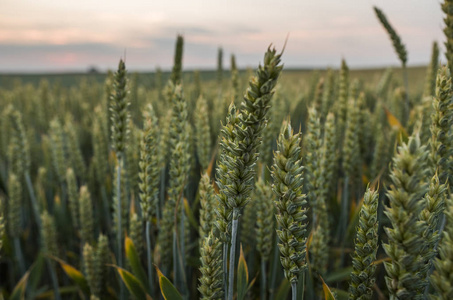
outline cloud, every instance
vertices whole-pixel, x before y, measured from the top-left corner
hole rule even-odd
[[[8,70],[53,70],[70,69],[85,70],[87,66],[93,64],[105,69],[115,66],[119,58],[126,50],[129,67],[138,70],[152,70],[157,65],[167,69],[171,68],[176,34],[183,34],[185,39],[184,68],[215,68],[217,48],[223,46],[226,63],[230,54],[235,52],[239,66],[256,66],[268,46],[272,43],[280,50],[283,46],[286,36],[290,34],[284,57],[286,66],[316,66],[337,65],[342,57],[346,57],[350,66],[385,64],[397,62],[391,43],[374,15],[371,4],[367,1],[347,0],[336,2],[326,0],[312,1],[298,1],[282,0],[277,7],[271,0],[262,0],[261,5],[251,1],[220,0],[212,2],[194,1],[189,4],[184,0],[164,1],[131,0],[127,2],[116,0],[98,0],[95,5],[91,0],[81,0],[77,2],[56,2],[52,0],[24,1],[4,0],[0,14],[0,72]],[[379,3],[407,45],[410,63],[425,63],[429,61],[432,40],[442,41],[442,15],[439,5],[429,5],[422,1],[402,0],[395,4]]]

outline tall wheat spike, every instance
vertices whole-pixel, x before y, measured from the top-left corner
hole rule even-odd
[[[200,244],[202,243],[203,239],[208,236],[210,232],[214,230],[215,226],[214,224],[215,220],[215,208],[216,204],[215,199],[215,191],[208,174],[203,174],[200,180],[199,187],[200,211],[200,224],[199,228]]]
[[[299,279],[299,274],[305,270],[306,266],[305,258],[306,254],[306,245],[307,209],[303,207],[307,204],[306,195],[302,193],[303,183],[301,172],[303,168],[300,159],[300,135],[293,133],[290,123],[288,121],[283,124],[278,141],[278,149],[274,155],[274,164],[272,167],[272,175],[274,182],[272,187],[274,192],[277,196],[277,200],[275,203],[277,211],[276,217],[278,226],[277,233],[280,242],[278,245],[280,252],[280,260],[284,270],[285,276],[291,284],[292,288],[292,299],[295,300],[297,293],[297,283]]]
[[[236,63],[236,59],[234,54],[232,54],[231,57],[231,80],[233,97],[233,101],[235,105],[239,105],[240,97],[239,78],[239,74]]]
[[[221,249],[221,242],[210,232],[207,236],[201,237],[203,242],[200,251],[201,256],[200,258],[201,262],[200,271],[202,275],[199,279],[200,285],[197,287],[201,294],[201,299],[206,300],[218,300],[222,298],[224,292],[222,289],[222,276]]]
[[[112,147],[116,154],[117,158],[115,189],[116,197],[115,206],[116,230],[118,265],[123,268],[123,265],[122,234],[124,218],[123,215],[128,213],[122,207],[127,207],[126,200],[122,197],[123,167],[125,153],[129,132],[129,120],[130,116],[129,109],[130,103],[127,97],[127,73],[124,61],[120,59],[117,71],[114,75],[113,91],[110,100],[111,137],[111,141]],[[120,291],[121,299],[124,299],[124,286],[120,282]]]
[[[250,194],[253,188],[253,182],[255,175],[255,165],[258,157],[256,151],[261,142],[261,132],[266,125],[266,116],[277,80],[281,72],[282,68],[280,64],[281,54],[277,54],[276,51],[269,48],[264,57],[264,65],[259,67],[256,75],[249,83],[249,87],[245,93],[240,112],[238,115],[238,123],[233,129],[234,140],[222,136],[220,143],[220,148],[221,154],[218,167],[218,179],[217,183],[219,187],[221,202],[228,205],[232,210],[232,236],[231,243],[228,299],[233,299],[233,288],[235,257],[237,228],[241,209],[246,205],[249,200]],[[222,127],[228,129],[228,123]]]
[[[202,170],[206,170],[210,162],[211,156],[211,138],[209,116],[209,112],[207,103],[206,99],[202,96],[200,96],[197,101],[195,111],[196,109],[195,120],[195,131],[196,147],[198,159],[201,166]]]
[[[388,21],[384,13],[379,8],[375,7],[374,6],[374,10],[379,20],[389,35],[390,39],[392,40],[393,46],[400,60],[403,67],[405,67],[407,62],[407,53],[405,45],[402,43],[401,39],[397,33]]]
[[[42,226],[41,230],[42,242],[42,249],[45,254],[58,257],[58,253],[57,238],[57,231],[54,217],[47,212],[45,209],[41,215],[41,220]],[[55,299],[60,300],[61,298],[58,286],[58,280],[56,276],[54,261],[51,261],[49,257],[46,260],[49,271],[51,276],[52,284],[55,294]]]
[[[178,35],[176,43],[175,48],[174,62],[172,72],[170,78],[171,82],[174,84],[178,84],[181,82],[182,78],[182,69],[183,49],[184,41],[182,35]]]
[[[444,19],[445,26],[443,30],[446,38],[446,40],[444,44],[446,48],[446,52],[445,55],[447,59],[450,72],[453,72],[453,1],[451,0],[444,0],[442,4],[441,3],[441,7],[443,11],[446,15]]]
[[[349,69],[344,59],[342,59],[339,77],[339,89],[337,98],[336,109],[336,117],[338,129],[337,131],[338,137],[338,142],[341,147],[343,144],[344,133],[346,128],[348,105],[349,81]]]
[[[426,169],[428,152],[425,146],[421,145],[418,135],[410,137],[408,142],[401,145],[393,160],[393,165],[391,173],[392,185],[387,194],[390,206],[386,207],[385,213],[389,218],[392,228],[386,227],[385,231],[389,239],[387,243],[383,245],[385,251],[391,260],[385,263],[385,268],[387,272],[386,282],[391,299],[423,299],[423,294],[426,282],[420,273],[425,266],[421,261],[420,254],[424,244],[419,242],[418,237],[423,234],[424,227],[418,222],[418,218],[423,208],[423,201],[419,201],[427,191],[426,176]]]
[[[438,169],[440,182],[445,182],[447,179],[450,186],[453,182],[453,177],[451,172],[452,162],[451,136],[450,129],[453,124],[453,116],[451,108],[452,103],[453,89],[451,78],[446,67],[441,67],[439,70],[436,81],[436,94],[433,100],[433,106],[434,110],[431,117],[432,121],[431,130],[431,139],[430,143],[431,147],[431,164],[432,172]]]
[[[438,70],[439,58],[439,49],[437,43],[438,42],[434,42],[433,41],[431,58],[426,77],[425,87],[423,96],[434,96],[436,91],[436,79]]]
[[[445,211],[446,220],[448,225],[442,233],[442,239],[439,245],[439,257],[435,259],[434,263],[435,267],[435,272],[431,276],[431,282],[436,292],[436,295],[431,296],[430,299],[441,299],[443,300],[452,299],[453,295],[453,225],[453,203],[451,193],[447,199],[447,203]]]
[[[94,227],[93,206],[91,196],[88,190],[87,186],[81,186],[79,193],[79,215],[80,219],[79,221],[81,228],[81,237],[82,241],[92,244],[94,237]]]
[[[420,254],[426,266],[422,271],[422,278],[426,279],[432,269],[433,260],[437,255],[438,251],[437,246],[439,242],[441,233],[438,229],[439,229],[444,210],[445,210],[447,194],[447,186],[440,183],[436,173],[432,178],[427,192],[422,200],[424,203],[424,207],[419,216],[420,221],[424,228],[420,240],[424,245],[424,246]]]
[[[220,88],[221,88],[223,79],[223,52],[222,48],[219,47],[218,49],[217,60],[217,83],[219,87]]]
[[[75,229],[79,229],[80,227],[79,216],[79,198],[77,182],[75,175],[75,174],[72,168],[68,168],[66,174],[66,181],[68,197],[69,207],[71,214],[72,222]]]
[[[394,49],[397,54],[402,66],[403,70],[403,76],[405,91],[404,113],[403,116],[402,123],[406,125],[409,115],[409,109],[408,86],[408,78],[406,66],[407,60],[407,51],[405,46],[402,42],[400,37],[388,21],[384,13],[378,7],[373,7],[377,17],[389,35],[389,36],[392,41]]]
[[[351,275],[351,280],[349,286],[349,299],[353,300],[358,299],[364,299],[362,300],[372,299],[373,293],[373,286],[375,282],[375,275],[376,265],[373,264],[376,259],[376,255],[378,248],[378,229],[379,225],[377,217],[378,200],[379,196],[377,192],[368,188],[365,194],[361,210],[359,216],[359,224],[356,229],[355,248],[352,258],[353,258],[352,264],[353,268]]]

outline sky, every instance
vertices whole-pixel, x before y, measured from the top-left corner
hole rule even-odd
[[[158,67],[169,71],[173,62],[174,44],[178,33],[184,36],[183,69],[216,69],[217,49],[222,47],[224,55],[224,67],[229,68],[230,55],[235,54],[239,68],[255,67],[262,61],[264,52],[270,44],[281,50],[289,34],[287,45],[282,59],[286,67],[313,67],[318,68],[337,67],[343,57],[352,68],[398,65],[398,60],[387,35],[374,14],[373,5],[381,8],[406,45],[408,52],[408,65],[428,64],[433,40],[437,41],[444,53],[443,16],[439,1],[427,0],[282,0],[209,0],[84,0],[72,1],[50,0],[0,0],[0,72],[41,72],[86,71],[91,65],[102,71],[115,68],[119,59],[126,53],[127,68],[132,71],[153,71]]]

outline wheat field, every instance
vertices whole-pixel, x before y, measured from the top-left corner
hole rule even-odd
[[[453,180],[453,88],[450,70],[453,66],[453,2],[445,0],[441,5],[445,14],[444,25],[447,64],[442,63],[437,42],[433,43],[429,66],[406,67],[410,51],[382,10],[373,8],[401,65],[388,69],[350,69],[344,58],[337,68],[318,70],[284,69],[285,52],[270,45],[254,69],[237,70],[234,54],[226,71],[222,52],[219,48],[217,72],[189,71],[183,69],[184,36],[177,35],[172,72],[130,73],[123,59],[106,74],[0,75],[0,299],[238,299],[453,299],[453,196],[450,190]]]

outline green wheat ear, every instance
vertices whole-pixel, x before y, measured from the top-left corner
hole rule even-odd
[[[70,161],[78,177],[82,180],[86,180],[87,169],[80,146],[79,140],[76,129],[75,125],[72,119],[68,117],[66,120],[64,130],[66,139],[68,143],[67,147]]]
[[[85,273],[89,287],[90,287],[91,297],[96,297],[100,300],[105,293],[105,286],[107,279],[107,266],[109,254],[108,241],[107,237],[101,234],[98,239],[96,247],[94,247],[87,243],[84,245],[82,254],[84,265],[83,263]]]
[[[441,237],[441,230],[439,231],[441,221],[446,204],[447,192],[447,186],[444,184],[440,184],[437,174],[432,177],[429,188],[422,201],[424,202],[424,207],[420,214],[419,218],[425,230],[420,238],[424,243],[425,245],[420,254],[427,267],[422,270],[422,278],[426,278],[432,269],[433,260],[437,255],[438,251],[437,246]]]
[[[387,19],[384,13],[379,8],[375,7],[374,8],[376,15],[383,26],[386,30],[392,40],[393,46],[404,68],[406,66],[407,60],[407,52],[405,46],[402,42],[400,37],[399,36],[390,24]]]
[[[140,203],[143,215],[143,219],[148,222],[151,222],[152,217],[156,214],[157,210],[160,180],[159,151],[159,142],[160,142],[158,130],[159,130],[157,121],[158,121],[153,108],[150,103],[147,107],[144,116],[145,117],[143,133],[143,138],[141,142],[139,169],[140,167],[139,177],[140,181],[139,185],[140,193]]]
[[[11,105],[6,109],[11,122],[12,128],[14,133],[12,137],[12,141],[14,148],[18,153],[18,160],[13,163],[22,165],[20,167],[16,166],[14,169],[24,171],[19,173],[16,170],[16,175],[22,178],[25,173],[30,171],[31,164],[30,151],[30,146],[27,137],[23,122],[22,114],[18,111],[13,109]]]
[[[55,221],[53,216],[49,214],[47,210],[45,210],[41,215],[42,226],[42,230],[41,235],[43,240],[42,243],[43,252],[50,255],[54,256],[58,256],[58,252],[57,239],[57,230],[55,225]]]
[[[110,102],[110,115],[112,127],[111,130],[111,139],[113,148],[119,158],[121,158],[125,153],[126,144],[129,133],[129,122],[130,114],[128,108],[131,105],[127,98],[127,73],[124,61],[121,59],[119,63],[117,72],[114,75],[113,91]]]
[[[387,194],[390,206],[386,207],[385,212],[393,228],[385,227],[388,238],[388,243],[383,245],[385,252],[392,259],[384,264],[387,272],[386,282],[390,295],[395,299],[418,299],[422,297],[427,282],[421,278],[420,273],[426,265],[420,258],[420,254],[426,243],[421,243],[419,239],[425,228],[418,218],[423,209],[424,202],[420,200],[427,191],[426,176],[428,150],[422,146],[418,135],[410,137],[408,142],[401,145],[393,159],[393,165],[391,173],[392,185]]]
[[[444,30],[443,30],[446,37],[445,48],[446,46],[446,52],[445,54],[448,62],[448,66],[451,72],[453,72],[453,1],[451,0],[444,0],[442,4],[441,3],[441,7],[443,11],[446,15],[444,19],[445,26]]]
[[[272,167],[272,176],[274,180],[272,188],[277,197],[275,204],[277,211],[276,217],[278,226],[277,235],[280,241],[279,246],[281,256],[280,259],[284,270],[285,276],[292,284],[297,284],[299,275],[306,267],[305,257],[306,255],[306,245],[307,209],[303,207],[307,204],[306,195],[302,193],[303,184],[302,169],[300,158],[300,135],[294,133],[288,120],[283,126],[279,137],[277,150],[274,155],[274,163]]]
[[[200,271],[202,275],[199,279],[200,285],[199,283],[198,289],[200,292],[203,300],[213,300],[222,299],[223,294],[222,285],[222,259],[221,261],[222,254],[221,243],[211,231],[208,236],[203,237],[202,246],[200,250],[201,257],[200,258],[201,262]]]
[[[129,229],[129,233],[130,237],[134,244],[138,254],[139,254],[140,257],[143,253],[145,243],[143,238],[144,234],[143,229],[143,221],[140,216],[136,213],[135,212],[131,214],[130,218]]]
[[[262,259],[266,262],[268,261],[273,245],[273,231],[275,227],[274,216],[274,206],[275,196],[272,191],[272,187],[266,183],[261,177],[256,184],[255,197],[256,223],[256,242],[257,240],[256,248],[260,254]]]
[[[88,243],[92,243],[94,235],[94,227],[93,210],[93,206],[91,196],[88,190],[87,186],[81,186],[79,193],[79,219],[80,217],[79,223],[81,227],[81,240]]]
[[[196,147],[198,159],[201,166],[202,170],[206,170],[210,162],[211,156],[211,139],[210,126],[208,105],[206,99],[202,96],[200,96],[197,101],[195,110],[196,114],[194,114]]]
[[[182,36],[178,34],[175,48],[174,63],[170,79],[173,83],[174,84],[178,84],[181,82],[182,76],[182,67],[183,49],[184,41]]]
[[[21,224],[22,216],[22,198],[23,196],[21,184],[18,178],[14,173],[10,173],[8,177],[8,191],[9,195],[8,208],[8,226],[9,234],[14,238],[19,238],[22,228]]]
[[[109,256],[110,258],[109,242],[108,237],[102,234],[100,234],[98,238],[96,253],[95,267],[96,281],[94,292],[100,298],[106,294],[107,289],[106,284],[108,280],[108,267],[107,265],[110,261]]]
[[[72,221],[74,228],[78,229],[80,228],[79,215],[79,197],[78,192],[77,181],[75,175],[75,174],[72,168],[68,168],[66,174],[67,193],[68,197],[69,207],[70,208]]]
[[[439,245],[439,256],[434,262],[435,270],[430,279],[431,282],[437,295],[429,297],[432,299],[437,299],[441,300],[453,299],[453,227],[453,204],[452,195],[450,194],[446,201],[447,203],[445,211],[445,216],[447,224],[442,234],[442,239]]]
[[[50,142],[52,158],[52,162],[58,179],[60,183],[64,182],[67,169],[66,152],[65,150],[63,129],[59,120],[55,118],[50,123]]]
[[[223,74],[223,52],[222,48],[218,48],[217,63],[217,78],[218,86],[220,87],[222,86]]]
[[[343,144],[344,134],[345,129],[347,120],[348,108],[349,79],[349,69],[344,59],[342,59],[339,77],[339,88],[336,106],[336,117],[338,129],[337,132],[338,137],[337,138],[340,148],[341,148]]]
[[[439,171],[439,178],[440,182],[444,182],[448,179],[449,185],[453,184],[453,179],[451,173],[451,168],[452,162],[450,157],[452,153],[451,146],[451,136],[450,129],[453,123],[452,118],[451,104],[452,104],[453,89],[451,77],[446,67],[441,67],[438,72],[436,83],[436,94],[433,100],[433,106],[434,110],[431,117],[432,121],[431,130],[431,139],[430,143],[431,147],[431,152],[432,174],[437,168]]]
[[[200,224],[199,231],[200,241],[203,241],[203,238],[207,237],[214,228],[216,199],[215,198],[215,191],[210,179],[209,175],[205,173],[200,179],[199,188],[200,210]]]
[[[368,188],[365,194],[361,210],[359,216],[359,224],[356,229],[355,250],[352,259],[353,270],[351,274],[351,279],[349,287],[349,299],[353,300],[358,299],[364,299],[362,300],[372,299],[373,293],[373,287],[375,280],[375,275],[376,265],[373,264],[375,260],[378,247],[378,229],[379,225],[377,217],[378,200],[379,196],[377,192],[373,191]]]
[[[113,204],[112,202],[113,209],[113,213],[112,217],[113,223],[113,228],[114,232],[118,234],[120,228],[126,229],[128,222],[128,214],[129,206],[126,195],[126,191],[125,172],[124,168],[121,168],[120,179],[119,181],[120,187],[118,187],[118,164],[114,173],[113,190]],[[120,212],[120,220],[118,217],[118,209],[120,209],[119,214]]]
[[[233,95],[232,97],[235,104],[235,105],[239,105],[240,96],[239,85],[239,74],[236,63],[236,59],[234,54],[232,54],[231,57],[231,79],[232,91]]]
[[[84,266],[84,270],[87,281],[90,288],[91,294],[94,295],[94,292],[96,283],[95,266],[94,267],[96,258],[95,251],[91,245],[87,243],[86,243],[83,248],[82,256],[83,258]]]
[[[433,42],[432,49],[432,53],[431,58],[426,77],[424,93],[422,94],[425,96],[433,96],[435,95],[436,83],[436,76],[438,71],[439,55],[439,50],[438,46],[436,42]]]

